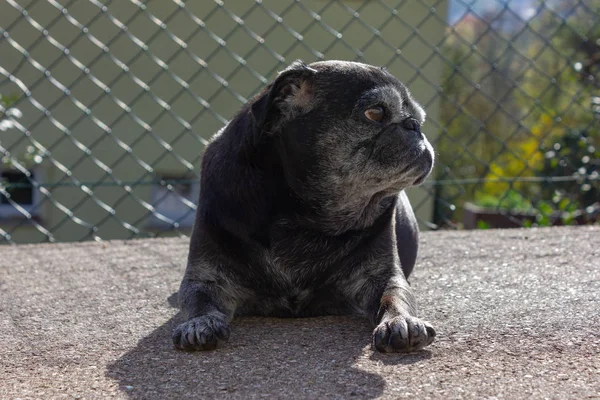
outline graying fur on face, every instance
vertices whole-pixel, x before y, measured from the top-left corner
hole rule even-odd
[[[381,214],[381,200],[413,185],[416,179],[430,172],[433,162],[433,151],[430,144],[424,136],[418,147],[398,148],[396,164],[391,167],[384,167],[373,159],[373,151],[367,146],[361,147],[361,143],[371,140],[380,133],[377,126],[358,125],[353,121],[344,121],[331,126],[327,134],[319,136],[318,153],[325,155],[316,171],[328,171],[311,175],[305,184],[307,193],[313,193],[314,198],[321,200],[323,208],[322,225],[328,225],[331,233],[339,233],[351,229],[359,229],[369,225]],[[370,104],[386,104],[393,116],[391,122],[397,124],[411,117],[423,124],[425,113],[420,105],[414,101],[406,88],[388,85],[375,88],[364,93],[355,106],[353,113],[359,114]],[[431,164],[425,171],[413,165],[414,159],[425,153],[432,158]]]

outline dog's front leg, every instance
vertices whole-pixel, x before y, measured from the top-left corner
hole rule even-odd
[[[175,346],[180,349],[187,350],[209,350],[214,349],[228,340],[230,333],[229,322],[235,312],[235,301],[224,293],[228,292],[215,281],[184,278],[181,284],[179,292],[179,300],[182,313],[185,321],[174,329],[172,337]]]
[[[417,318],[416,302],[411,289],[402,272],[398,270],[396,274],[389,279],[383,290],[375,290],[371,292],[373,297],[369,303],[368,315],[372,316],[375,327],[372,340],[376,349],[381,352],[408,352],[417,351],[432,343],[436,334],[434,328],[427,322]]]

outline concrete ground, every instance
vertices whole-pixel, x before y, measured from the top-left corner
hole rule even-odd
[[[420,301],[421,315],[435,325],[438,335],[434,344],[425,351],[410,355],[383,355],[373,352],[369,345],[371,329],[365,321],[356,318],[278,319],[250,318],[235,320],[229,345],[214,352],[186,353],[173,349],[169,333],[180,318],[171,304],[183,271],[187,248],[187,239],[161,239],[95,243],[0,246],[0,399],[100,398],[169,399],[251,398],[312,399],[413,398],[600,399],[600,227],[491,231],[434,232],[422,234],[420,261],[411,282]]]

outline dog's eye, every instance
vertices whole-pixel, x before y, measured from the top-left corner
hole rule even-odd
[[[376,122],[380,122],[383,120],[385,113],[383,108],[381,107],[374,107],[366,110],[364,114],[369,120]]]

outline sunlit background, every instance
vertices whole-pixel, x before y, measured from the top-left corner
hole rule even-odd
[[[200,160],[208,139],[252,96],[293,60],[346,59],[384,66],[408,85],[429,114],[424,130],[436,148],[438,163],[434,174],[424,186],[408,191],[422,229],[476,229],[599,223],[600,214],[599,152],[600,144],[600,0],[413,0],[332,1],[312,0],[253,0],[185,2],[177,0],[2,0],[0,10],[0,243],[121,239],[190,233],[199,187]]]

